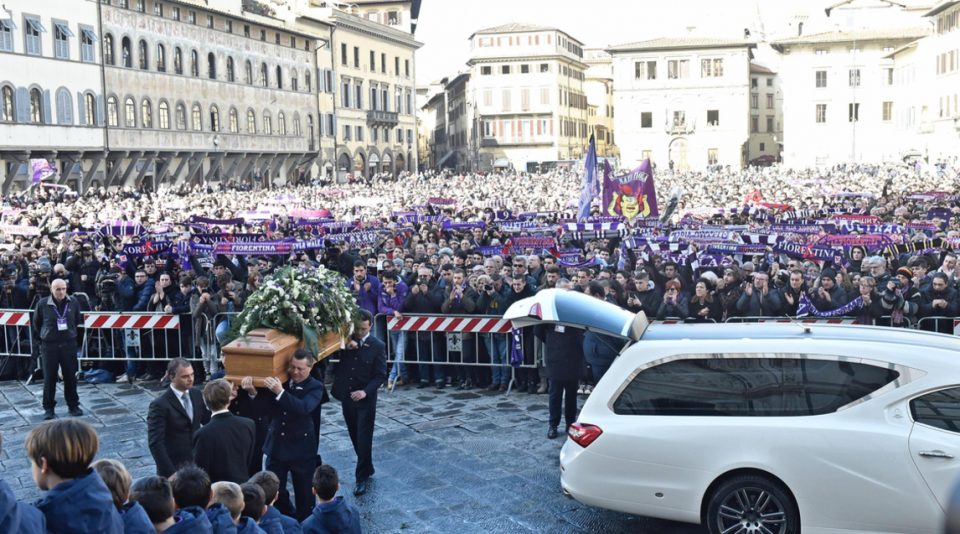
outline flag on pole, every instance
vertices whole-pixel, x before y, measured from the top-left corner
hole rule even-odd
[[[57,174],[57,169],[46,159],[31,159],[30,161],[32,173],[32,182],[36,184],[49,177]]]
[[[581,193],[578,212],[578,220],[584,220],[588,218],[590,214],[590,209],[592,200],[598,193],[597,165],[595,141],[595,136],[591,134],[589,142],[589,146],[584,163],[585,167],[584,178]]]

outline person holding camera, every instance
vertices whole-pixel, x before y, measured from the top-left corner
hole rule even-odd
[[[681,286],[680,282],[676,278],[670,279],[666,282],[664,295],[656,316],[658,320],[663,320],[667,318],[680,318],[688,316],[688,301],[686,295],[680,292]]]
[[[421,362],[441,361],[441,351],[445,344],[445,334],[441,332],[414,332],[415,353],[418,364],[417,368],[419,381],[419,388],[426,388],[432,381],[438,389],[445,387],[444,375],[440,366]],[[410,290],[402,308],[409,314],[439,314],[444,300],[444,294],[434,276],[434,272],[429,266],[422,266],[418,268],[416,278],[410,286]]]
[[[476,292],[467,282],[465,272],[461,269],[454,269],[451,280],[451,284],[446,288],[445,299],[441,307],[441,312],[445,314],[462,315],[475,314],[477,309],[476,302],[478,296]],[[461,336],[461,361],[465,366],[458,366],[459,389],[470,389],[479,382],[475,366],[465,364],[477,363],[476,357],[475,334],[464,332]]]

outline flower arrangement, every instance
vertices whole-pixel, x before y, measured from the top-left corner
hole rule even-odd
[[[248,297],[243,310],[233,322],[227,341],[246,336],[251,330],[258,328],[272,328],[299,338],[314,355],[320,350],[318,340],[321,335],[331,332],[351,334],[354,320],[360,313],[354,297],[345,285],[341,275],[322,266],[315,268],[295,268],[287,265],[266,278],[261,286]]]

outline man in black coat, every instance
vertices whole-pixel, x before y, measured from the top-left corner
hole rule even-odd
[[[418,362],[417,371],[419,375],[419,388],[429,387],[431,379],[438,389],[445,386],[443,370],[440,365],[419,362],[441,361],[445,359],[445,334],[441,332],[413,332],[413,338],[408,337],[408,343],[404,358],[410,361],[411,357]],[[435,314],[440,313],[444,298],[443,289],[439,287],[433,271],[430,267],[422,266],[418,270],[417,277],[409,287],[409,291],[404,306],[405,313],[414,315],[421,314]]]
[[[149,404],[147,422],[149,448],[156,464],[157,475],[167,477],[173,474],[181,465],[193,463],[193,434],[210,419],[210,413],[205,407],[201,392],[193,389],[194,373],[192,363],[182,358],[174,358],[169,363],[167,369],[167,377],[170,381],[170,386]]]
[[[343,414],[357,457],[355,496],[366,493],[368,479],[375,473],[372,458],[372,445],[378,388],[383,384],[387,376],[385,344],[369,334],[373,317],[365,310],[361,310],[361,317],[356,324],[353,339],[347,344],[347,348],[339,353],[339,362],[335,371],[335,379],[332,392],[334,397],[341,401]]]
[[[309,375],[314,362],[313,355],[305,349],[297,349],[288,367],[289,380],[285,383],[274,377],[264,378],[264,385],[268,391],[260,391],[259,395],[273,396],[273,413],[264,445],[267,462],[266,468],[278,476],[280,483],[280,493],[275,507],[282,513],[302,521],[311,513],[314,503],[311,487],[312,476],[315,469],[318,442],[314,427],[313,413],[320,404],[324,391],[323,384]],[[259,396],[251,377],[245,377],[240,385],[251,399]],[[295,507],[291,502],[286,488],[288,473],[293,481]]]
[[[546,371],[549,382],[549,425],[547,437],[551,439],[558,437],[557,427],[560,421],[561,404],[563,404],[563,414],[567,428],[576,421],[577,409],[577,393],[583,360],[583,332],[579,329],[562,325],[540,325],[535,328],[535,336],[545,344],[544,355]]]
[[[208,382],[203,389],[203,399],[211,414],[210,422],[199,429],[193,437],[195,464],[208,472],[211,482],[228,481],[241,484],[247,481],[251,474],[249,469],[255,441],[255,425],[252,420],[234,415],[228,411],[228,406],[235,393],[234,387],[224,379],[218,379]]]
[[[80,417],[83,413],[79,406],[79,398],[77,390],[77,376],[78,364],[77,353],[78,327],[82,327],[81,304],[76,298],[67,295],[67,283],[63,280],[54,280],[51,284],[51,295],[38,301],[32,317],[32,333],[35,347],[39,347],[44,378],[42,404],[45,411],[44,419],[49,420],[55,418],[54,406],[58,370],[62,370],[64,386],[64,396],[68,406],[70,415]]]

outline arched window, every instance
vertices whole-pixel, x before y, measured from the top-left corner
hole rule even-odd
[[[41,91],[35,88],[30,91],[30,114],[31,122],[39,124],[44,122]]]
[[[231,108],[229,112],[229,131],[232,133],[238,133],[238,113],[236,108]]]
[[[281,89],[283,88],[282,77],[282,70],[279,64],[276,68],[277,87]]]
[[[261,77],[260,82],[263,87],[268,87],[268,69],[266,63],[262,63],[261,70]]]
[[[264,112],[263,121],[263,131],[264,135],[273,135],[272,119],[268,112]]]
[[[232,57],[228,57],[226,64],[226,73],[228,82],[235,82],[235,76],[234,61]]]
[[[195,77],[199,77],[199,73],[198,52],[195,50],[191,50],[191,75]]]
[[[96,126],[96,102],[95,97],[91,92],[84,95],[84,118],[86,126]]]
[[[291,74],[291,90],[296,91],[298,91],[298,80],[296,72],[296,70],[293,70]]]
[[[194,104],[192,108],[191,115],[191,121],[192,129],[196,131],[202,131],[202,112],[200,104]]]
[[[158,125],[160,129],[169,129],[170,126],[169,121],[170,118],[169,113],[169,104],[165,101],[161,100],[158,106]]]
[[[308,70],[306,73],[305,71],[305,88],[307,92],[312,92],[311,74]]]
[[[295,115],[294,119],[293,128],[294,128],[293,133],[294,136],[299,137],[301,134],[301,124],[300,117]]]
[[[253,82],[252,65],[248,59],[245,64],[245,83],[252,86]]]
[[[118,104],[118,99],[114,96],[110,96],[107,101],[107,111],[108,125],[112,127],[119,127]]]
[[[256,134],[256,119],[255,114],[253,110],[248,110],[247,115],[247,134]]]
[[[2,107],[0,107],[0,120],[11,122],[15,122],[15,116],[14,111],[15,107],[14,96],[14,91],[12,87],[4,85],[0,94],[2,94]]]
[[[138,44],[138,65],[141,70],[148,70],[148,46],[146,40],[140,40]]]
[[[308,115],[308,121],[307,119],[308,127],[308,137],[311,144],[314,142],[314,124],[312,115]]]
[[[134,99],[131,97],[125,98],[125,126],[131,128],[136,126],[136,108]]]
[[[176,128],[179,130],[186,130],[186,112],[184,103],[179,103],[176,105],[175,112]]]
[[[122,62],[122,66],[126,68],[132,68],[132,58],[131,43],[129,37],[124,36],[122,40],[121,45]]]
[[[56,94],[57,106],[57,123],[63,125],[73,125],[73,110],[71,93],[65,88],[58,89]]]
[[[217,79],[216,68],[216,57],[214,53],[210,52],[207,59],[208,63],[208,75],[209,79]]]
[[[174,52],[174,70],[175,74],[182,75],[183,73],[183,63],[182,52],[179,47],[175,47]]]
[[[103,54],[104,60],[107,65],[115,65],[114,44],[114,39],[112,35],[108,33],[104,36],[103,41]]]
[[[278,113],[277,134],[281,136],[286,136],[286,127],[285,116],[283,112]]]
[[[165,45],[157,43],[156,60],[156,67],[158,72],[166,72],[166,62]]]
[[[148,99],[144,99],[141,103],[141,128],[153,128],[152,106]]]
[[[220,124],[219,111],[216,105],[211,106],[209,114],[210,114],[210,130],[213,132],[220,132]]]

